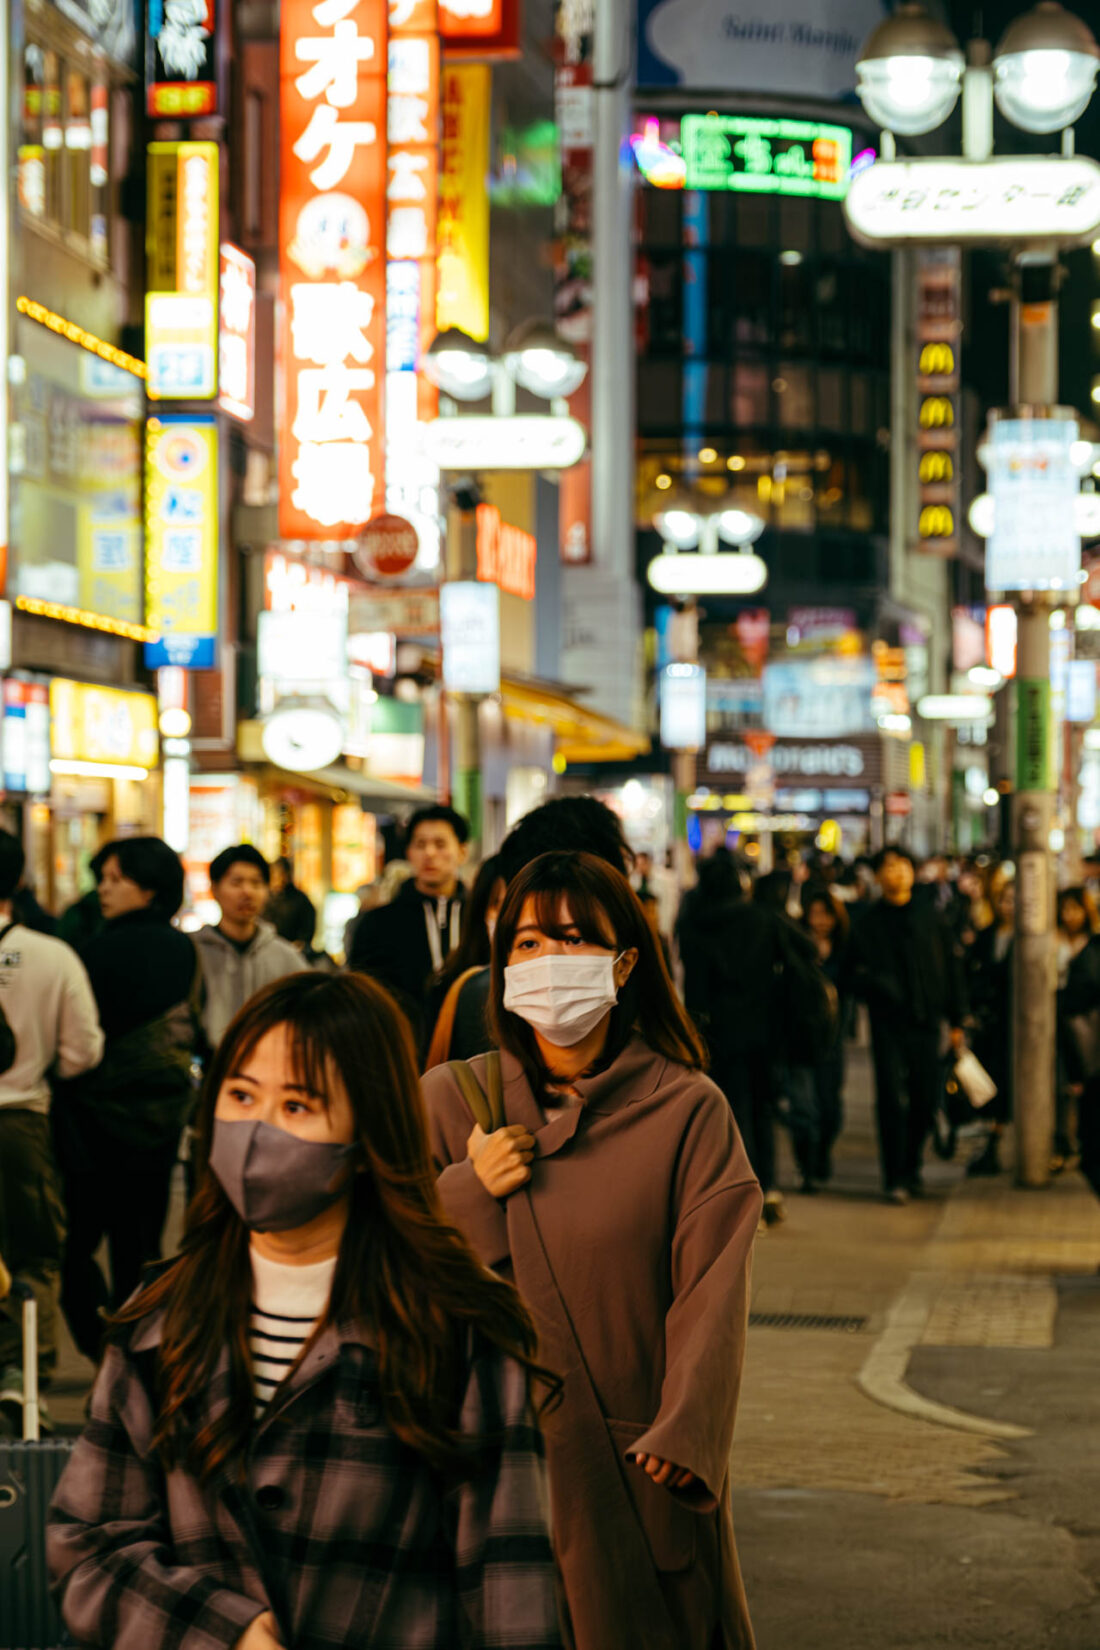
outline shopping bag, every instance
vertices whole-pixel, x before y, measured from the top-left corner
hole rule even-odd
[[[997,1096],[998,1087],[972,1050],[967,1047],[960,1052],[955,1063],[954,1073],[959,1086],[972,1107],[978,1110],[989,1104]]]

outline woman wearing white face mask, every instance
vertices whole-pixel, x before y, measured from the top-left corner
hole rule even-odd
[[[728,1470],[747,1318],[749,1261],[762,1199],[724,1097],[703,1073],[702,1047],[675,994],[643,911],[622,875],[590,854],[552,853],[535,860],[510,886],[496,927],[491,1006],[501,1050],[502,1125],[487,1133],[473,1121],[464,1070],[442,1065],[422,1079],[444,1205],[487,1264],[511,1275],[536,1317],[542,1358],[564,1378],[563,1404],[546,1422],[553,1527],[568,1626],[576,1650],[642,1645],[649,1650],[744,1650],[753,1642],[733,1541]],[[491,1056],[471,1061],[469,1071],[487,1097],[495,1091]]]

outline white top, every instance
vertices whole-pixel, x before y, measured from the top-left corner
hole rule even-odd
[[[329,1302],[337,1257],[302,1266],[272,1261],[250,1249],[253,1278],[253,1293],[249,1340],[256,1397],[255,1414],[259,1417],[301,1353]]]
[[[45,1075],[54,1065],[60,1078],[71,1078],[97,1065],[103,1056],[104,1041],[94,997],[85,967],[69,944],[16,923],[0,944],[0,1003],[14,1033],[16,1048],[14,1065],[0,1077],[0,1106],[22,1107],[45,1114],[49,1109],[51,1091]],[[0,929],[11,919],[0,918]]]

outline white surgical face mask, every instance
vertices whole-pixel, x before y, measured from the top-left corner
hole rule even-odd
[[[620,958],[607,955],[550,954],[506,966],[504,1007],[528,1023],[549,1042],[560,1047],[572,1047],[584,1039],[616,1003],[618,992],[613,971]]]

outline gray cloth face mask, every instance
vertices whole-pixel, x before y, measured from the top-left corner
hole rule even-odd
[[[346,1191],[351,1180],[345,1169],[359,1156],[360,1146],[307,1141],[262,1121],[227,1121],[215,1119],[209,1165],[246,1227],[255,1232],[281,1232],[306,1226],[333,1205]]]

